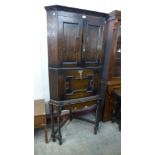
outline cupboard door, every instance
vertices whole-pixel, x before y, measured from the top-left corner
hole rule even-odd
[[[90,17],[84,19],[84,23],[83,40],[82,58],[82,61],[85,66],[94,66],[101,65],[103,56],[103,41],[104,23],[104,18]]]
[[[58,16],[58,53],[59,60],[62,67],[76,67],[80,65],[81,57],[82,36],[82,31],[83,23],[82,19],[79,19],[74,17]]]

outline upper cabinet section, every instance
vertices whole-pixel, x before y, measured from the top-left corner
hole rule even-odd
[[[45,7],[45,8],[47,12],[47,18],[48,22],[47,26],[48,30],[48,54],[49,60],[48,58],[49,67],[95,67],[101,65],[103,61],[103,57],[104,53],[103,49],[104,37],[104,30],[105,22],[108,16],[107,14],[96,12],[85,10],[78,9],[59,6],[48,6],[50,7]]]

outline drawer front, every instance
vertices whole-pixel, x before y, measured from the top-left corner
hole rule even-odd
[[[98,93],[100,81],[100,72],[98,70],[94,70],[88,69],[87,70],[83,69],[78,69],[80,70],[67,70],[63,72],[63,84],[64,88],[63,93],[63,99],[73,99],[77,98],[90,96],[95,95]]]
[[[43,125],[41,124],[46,124],[46,118],[43,114],[43,116],[35,116],[34,119],[34,127],[37,128],[41,127]]]

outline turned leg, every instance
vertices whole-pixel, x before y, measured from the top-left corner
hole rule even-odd
[[[53,142],[57,141],[56,140],[55,136],[54,123],[54,107],[55,106],[51,105],[52,106],[51,113],[51,122],[52,132],[51,137]]]
[[[62,143],[62,139],[61,130],[61,118],[60,120],[61,116],[61,110],[59,105],[58,110],[58,115],[57,119],[58,123],[58,133],[59,145],[63,144]]]
[[[97,134],[97,131],[99,126],[100,114],[101,104],[101,100],[98,100],[97,102],[96,115],[95,125],[94,130],[94,134]]]

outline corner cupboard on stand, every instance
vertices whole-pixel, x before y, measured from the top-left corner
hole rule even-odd
[[[62,144],[62,140],[61,129],[64,124],[68,119],[77,118],[94,124],[94,132],[96,135],[102,111],[101,107],[102,99],[102,94],[100,90],[101,80],[102,67],[104,58],[104,38],[106,19],[108,18],[108,14],[97,12],[67,7],[55,5],[56,6],[49,6],[45,7],[47,14],[47,24],[48,46],[48,61],[49,77],[50,99],[49,105],[50,107],[51,118],[52,132],[51,136],[53,141],[59,140],[59,144]],[[71,109],[70,114],[68,118],[64,121],[61,119],[64,108],[65,110],[70,105],[81,105],[79,104],[88,106],[96,105],[96,117],[95,121],[89,120],[85,118],[75,116]],[[54,122],[54,121],[57,118],[57,129]]]

